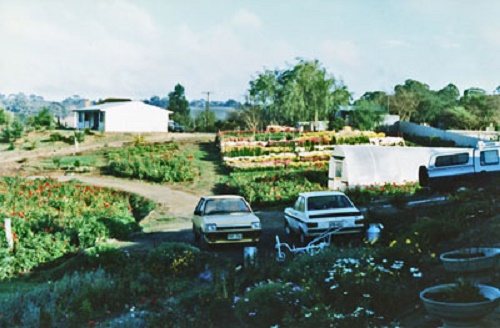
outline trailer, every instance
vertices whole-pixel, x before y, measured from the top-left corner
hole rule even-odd
[[[484,142],[480,141],[475,148],[467,148],[463,149],[458,152],[434,154],[430,158],[428,163],[419,167],[419,182],[422,187],[428,187],[434,190],[451,190],[459,187],[484,186],[491,183],[495,183],[500,177],[500,142]]]
[[[350,187],[377,185],[388,183],[393,183],[400,184],[419,181],[419,167],[427,165],[431,156],[443,153],[449,154],[465,152],[467,148],[411,147],[396,146],[392,147],[388,147],[372,145],[342,145],[336,146],[330,159],[329,168],[329,180],[328,185],[329,189],[338,190],[343,190]]]

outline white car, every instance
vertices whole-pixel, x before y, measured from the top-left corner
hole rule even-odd
[[[336,191],[319,191],[317,192],[310,192],[300,193],[293,207],[286,208],[284,212],[285,222],[285,232],[287,236],[294,234],[299,236],[301,244],[305,244],[307,239],[318,236],[328,231],[338,234],[360,233],[364,232],[364,217],[351,201],[344,193]]]
[[[207,196],[200,199],[194,211],[193,228],[194,237],[202,246],[227,243],[258,243],[262,231],[260,219],[254,214],[250,206],[243,197],[234,195],[220,195],[218,196]]]

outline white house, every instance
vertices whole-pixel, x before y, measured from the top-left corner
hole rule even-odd
[[[159,107],[146,104],[141,101],[124,101],[122,102],[110,102],[73,110],[75,113],[75,128],[82,130],[86,128],[93,130],[108,132],[168,132],[169,115],[174,112]]]

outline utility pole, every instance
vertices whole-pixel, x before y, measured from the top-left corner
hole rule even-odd
[[[206,91],[201,93],[206,94],[207,98],[206,97],[205,110],[205,131],[207,131],[208,125],[209,108],[210,98],[210,94],[214,92],[212,91]]]

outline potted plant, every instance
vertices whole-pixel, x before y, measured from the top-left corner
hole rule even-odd
[[[480,320],[495,310],[500,301],[500,290],[495,287],[479,284],[474,284],[461,280],[456,283],[438,285],[424,289],[420,294],[421,299],[427,312],[443,321],[446,326],[459,326],[466,327],[468,326],[475,327]]]
[[[458,272],[465,273],[478,272],[497,268],[500,262],[500,248],[495,248],[478,247],[474,248],[467,248],[448,252],[440,254],[440,259],[445,269],[451,272]]]

